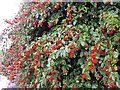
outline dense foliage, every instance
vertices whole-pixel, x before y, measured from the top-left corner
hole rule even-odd
[[[31,2],[27,3],[24,3],[21,10],[12,22],[7,20],[5,21],[10,24],[13,31],[9,35],[9,37],[13,42],[11,46],[7,51],[5,56],[5,60],[3,64],[4,65],[2,69],[6,73],[10,80],[13,80],[15,75],[19,75],[17,79],[17,83],[19,87],[30,88],[30,87],[49,88],[70,88],[83,87],[87,88],[110,87],[120,87],[120,71],[119,69],[120,61],[120,11],[119,6],[120,8],[120,2],[109,3],[109,2],[104,3],[94,2],[82,2],[78,3],[74,2],[42,2],[44,3],[38,2]]]

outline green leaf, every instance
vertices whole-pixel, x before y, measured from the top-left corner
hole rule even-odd
[[[68,67],[71,67],[70,63],[69,65],[68,63]]]
[[[89,88],[91,87],[91,83],[87,82],[89,83],[85,83],[86,88]],[[88,90],[89,90],[90,89],[88,89]]]
[[[36,50],[40,50],[40,47],[36,47]]]
[[[53,66],[55,62],[53,60],[49,62],[51,63],[52,67]]]
[[[58,17],[56,20],[56,25],[58,21]]]
[[[67,25],[68,28],[71,28],[73,26],[71,25]]]
[[[119,52],[115,51],[113,54],[114,58],[118,58]]]
[[[65,60],[62,60],[62,64],[63,63],[62,65],[68,65],[67,64]]]
[[[79,16],[82,17],[82,13],[81,12]]]
[[[91,65],[92,63],[93,62],[88,62],[88,65]]]
[[[91,78],[89,74],[90,72],[89,71],[84,73],[87,75],[87,79],[90,80]]]
[[[73,23],[73,25],[76,25],[77,21],[76,19]]]
[[[94,46],[91,46],[91,50],[95,49],[94,48]]]
[[[65,42],[66,41],[62,40],[62,43],[65,44]]]
[[[56,58],[58,58],[60,56],[61,50],[59,50],[56,54]]]
[[[85,42],[83,40],[81,43],[82,46],[85,46]]]
[[[117,81],[116,82],[117,87],[118,86],[119,89],[120,87],[120,80],[119,80]]]
[[[81,51],[80,56],[81,57],[83,57],[83,53],[84,55],[83,51]]]
[[[52,59],[48,58],[48,62],[47,67],[50,68],[50,64],[51,60]]]
[[[102,45],[101,48],[103,51],[105,49]]]
[[[98,84],[94,83],[93,85],[92,83],[92,88],[97,88],[98,86]]]
[[[84,61],[84,60],[79,59],[77,64],[78,64],[82,65]]]
[[[66,52],[68,53],[70,50],[71,49],[66,46],[65,49]]]
[[[66,57],[66,51],[64,49],[62,52],[63,57]]]
[[[52,58],[55,59],[55,54],[54,55],[53,53]]]
[[[60,55],[61,57],[65,57],[66,56],[66,52],[65,52],[64,48],[61,48],[60,52],[61,50]]]

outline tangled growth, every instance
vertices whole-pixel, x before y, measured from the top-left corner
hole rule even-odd
[[[104,2],[99,3],[93,2],[62,2],[28,2],[23,4],[22,8],[16,17],[11,21],[6,20],[7,23],[9,23],[12,29],[11,34],[10,32],[9,37],[13,42],[10,48],[6,52],[4,60],[2,69],[7,75],[10,80],[13,80],[15,75],[18,76],[17,80],[17,84],[19,87],[28,88],[74,88],[83,87],[87,88],[110,87],[120,87],[120,70],[119,68],[120,62],[120,11],[119,6],[120,8],[120,2],[116,2],[110,3],[111,2],[102,3]]]

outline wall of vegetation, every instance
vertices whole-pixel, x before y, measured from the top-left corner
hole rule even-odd
[[[17,84],[19,87],[28,88],[77,88],[83,87],[86,88],[95,88],[116,87],[120,88],[120,11],[119,6],[120,8],[120,2],[61,2],[26,2],[28,3],[23,3],[22,7],[17,16],[11,21],[6,20],[6,23],[9,23],[12,30],[9,35],[9,37],[13,42],[10,48],[6,52],[5,56],[2,69],[6,74],[10,80],[13,80],[15,75],[18,76],[17,80]]]

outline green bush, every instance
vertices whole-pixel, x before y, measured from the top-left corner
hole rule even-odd
[[[13,44],[11,45],[10,49],[7,50],[4,64],[3,71],[7,73],[10,80],[14,79],[14,75],[19,75],[17,82],[19,87],[30,88],[36,87],[39,88],[76,88],[80,87],[89,88],[94,88],[103,87],[101,88],[110,87],[120,87],[119,67],[120,59],[120,18],[119,11],[120,13],[119,5],[120,7],[120,2],[109,3],[83,2],[78,3],[74,2],[45,2],[41,3],[37,2],[32,2],[28,3],[24,3],[21,10],[16,17],[10,24],[14,27],[9,37],[13,40]]]

